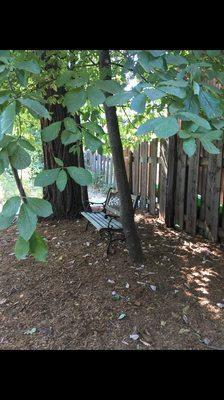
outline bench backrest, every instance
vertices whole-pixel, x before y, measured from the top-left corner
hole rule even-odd
[[[105,204],[105,210],[115,215],[120,216],[120,198],[118,192],[114,192],[110,189],[108,193],[107,198]],[[131,195],[133,206],[134,211],[136,210],[138,203],[139,197],[141,196],[137,195]]]

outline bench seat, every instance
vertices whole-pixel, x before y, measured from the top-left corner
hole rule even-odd
[[[105,218],[106,214],[103,212],[94,212],[82,211],[81,214],[84,217],[93,225],[94,225],[97,230],[99,231],[103,229],[109,229],[116,230],[118,231],[123,229],[122,224],[114,218],[111,219],[110,217]]]

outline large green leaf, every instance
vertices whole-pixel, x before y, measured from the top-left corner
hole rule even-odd
[[[70,71],[68,70],[66,71],[61,74],[60,75],[56,80],[55,82],[58,87],[60,87],[67,83],[72,77],[73,75],[73,71]]]
[[[24,240],[28,241],[32,235],[36,228],[37,221],[37,217],[35,213],[25,204],[22,204],[21,208],[20,209],[19,215],[17,223],[20,235]]]
[[[132,109],[138,113],[139,113],[143,114],[145,110],[147,96],[143,93],[142,94],[138,94],[138,95],[134,97],[131,103],[131,109]]]
[[[8,167],[9,163],[9,161],[8,154],[6,150],[2,149],[0,152],[0,161],[4,169]]]
[[[201,117],[197,115],[190,112],[178,112],[177,115],[184,120],[192,121],[193,122],[198,125],[203,127],[204,128],[209,130],[211,127],[208,121]]]
[[[79,131],[79,129],[74,119],[75,118],[68,117],[64,119],[64,122],[65,130],[69,131],[73,133],[78,133]]]
[[[101,140],[96,137],[90,133],[89,132],[85,132],[85,141],[86,147],[92,151],[93,152],[97,151],[102,144]]]
[[[165,93],[158,89],[146,88],[145,87],[144,92],[147,96],[148,98],[149,96],[150,100],[154,101],[160,99],[165,96],[166,96],[166,93]]]
[[[141,51],[138,55],[138,61],[139,63],[146,72],[150,72],[156,68],[161,69],[163,69],[163,60],[160,58],[155,59],[153,60],[150,58],[148,53],[144,51]]]
[[[65,130],[64,130],[61,135],[61,140],[62,144],[66,146],[72,143],[74,143],[81,139],[81,135],[82,136],[80,131],[76,133],[73,133],[69,131]]]
[[[149,50],[149,51],[153,56],[154,57],[159,57],[165,54],[166,52],[166,50]]]
[[[160,82],[159,82],[157,86],[170,86],[184,88],[188,86],[188,82],[184,80],[180,79],[181,80],[168,80]]]
[[[46,241],[41,237],[41,235],[36,232],[35,231],[29,241],[30,250],[30,254],[34,256],[35,260],[38,261],[42,262],[46,261],[47,253],[48,253]]]
[[[196,149],[196,142],[194,138],[190,138],[188,139],[183,141],[183,149],[186,154],[190,157],[195,153]]]
[[[64,98],[64,103],[67,108],[69,112],[73,113],[77,111],[85,104],[87,97],[86,91],[84,90],[76,90],[78,91],[67,92]]]
[[[111,80],[99,80],[94,82],[94,86],[106,92],[114,94],[122,90],[122,88],[118,82]]]
[[[49,113],[45,107],[40,103],[36,100],[26,98],[24,99],[19,99],[19,101],[22,105],[26,107],[31,111],[38,116],[51,120],[51,117]]]
[[[108,97],[106,100],[106,104],[109,106],[119,106],[123,105],[134,96],[135,93],[132,91],[124,91],[117,93],[112,96]]]
[[[5,134],[11,134],[13,130],[13,127],[16,115],[15,108],[16,110],[16,104],[17,103],[13,102],[7,106],[3,112],[1,116],[0,123],[0,140],[2,139]]]
[[[53,210],[51,204],[46,200],[40,198],[32,197],[28,197],[27,199],[27,203],[30,209],[38,216],[42,217],[46,217],[50,216],[53,212]]]
[[[2,230],[6,229],[12,225],[14,218],[14,216],[9,217],[5,217],[3,213],[0,213],[0,230]]]
[[[87,186],[91,184],[92,182],[92,176],[91,172],[83,168],[80,168],[72,166],[71,167],[67,167],[67,170],[72,179],[80,185],[83,186]]]
[[[209,119],[216,118],[222,115],[222,111],[220,105],[220,101],[213,97],[213,96],[202,90],[201,90],[199,94],[199,102],[202,108],[206,115]]]
[[[218,119],[211,121],[212,125],[216,128],[218,129],[222,129],[224,126],[224,120]]]
[[[42,130],[42,138],[45,142],[49,142],[57,138],[60,131],[61,125],[61,121],[59,121],[54,123],[53,123],[46,127]]]
[[[199,112],[199,102],[197,96],[190,94],[184,101],[184,109],[189,112],[196,114],[200,113]]]
[[[15,152],[10,157],[10,161],[13,167],[19,170],[25,169],[26,168],[30,165],[31,161],[31,157],[30,156],[24,149],[24,148],[19,145],[18,145]]]
[[[4,104],[5,102],[9,100],[10,97],[9,94],[2,94],[1,92],[0,97],[0,105]]]
[[[168,55],[165,55],[166,60],[168,64],[171,64],[179,66],[180,65],[188,64],[188,60],[187,62],[186,58],[183,57],[179,55],[166,54]]]
[[[82,126],[88,130],[92,132],[97,134],[97,135],[101,136],[105,135],[105,133],[102,127],[96,123],[94,122],[85,122],[87,123],[83,123]]]
[[[3,213],[4,217],[15,217],[15,216],[17,213],[21,203],[21,200],[19,196],[15,196],[10,198],[9,198],[4,205],[2,211],[2,215]]]
[[[99,89],[95,87],[88,87],[87,90],[87,96],[91,103],[93,107],[98,106],[100,104],[104,103],[104,102],[106,98],[102,90]]]
[[[68,179],[67,174],[65,171],[65,170],[62,169],[59,173],[56,181],[56,185],[59,191],[61,192],[65,189],[67,182]]]
[[[202,145],[207,152],[211,154],[219,154],[220,152],[220,150],[206,137],[201,136],[200,139]]]
[[[24,240],[21,236],[19,236],[16,242],[15,247],[14,249],[16,258],[20,260],[23,259],[28,255],[29,251],[29,241]]]
[[[159,89],[160,90],[165,93],[171,95],[178,97],[182,99],[185,97],[186,97],[186,92],[184,88],[181,88],[173,86],[160,86]]]
[[[42,71],[41,70],[37,62],[32,60],[31,61],[27,61],[17,62],[15,66],[16,66],[16,68],[26,71],[36,74],[38,74]]]
[[[24,139],[20,138],[19,140],[18,138],[18,144],[30,151],[34,151],[36,150],[34,146],[33,145],[32,146],[30,142]]]
[[[166,138],[170,136],[172,136],[178,132],[179,128],[178,122],[177,122],[176,118],[175,118],[171,116],[169,117],[161,117],[153,119],[151,119],[147,121],[139,127],[136,133],[138,135],[143,135],[151,132],[155,132],[156,135],[161,138]]]
[[[88,81],[88,78],[81,77],[77,77],[77,78],[69,80],[67,84],[66,83],[66,87],[72,88],[76,88],[84,86]]]
[[[54,183],[56,180],[60,170],[60,168],[55,168],[57,169],[53,169],[45,170],[41,171],[36,177],[34,183],[35,186],[45,187]]]

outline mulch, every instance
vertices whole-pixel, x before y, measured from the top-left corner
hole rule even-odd
[[[16,237],[15,227],[10,228],[0,236],[0,316],[1,320],[0,335],[0,349],[58,349],[62,350],[95,349],[153,350],[158,349],[224,349],[224,309],[216,305],[223,302],[224,294],[224,270],[223,251],[220,245],[211,243],[199,236],[192,237],[165,227],[162,221],[142,213],[137,213],[136,220],[145,256],[144,265],[135,265],[130,262],[124,242],[115,242],[110,255],[106,255],[106,242],[92,226],[85,232],[86,221],[82,219],[73,221],[41,221],[37,230],[47,238],[49,249],[48,263],[37,263],[31,258],[20,261],[15,259],[13,248]]]

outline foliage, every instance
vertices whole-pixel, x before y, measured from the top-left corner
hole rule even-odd
[[[34,183],[37,188],[55,183],[59,191],[63,191],[66,187],[69,176],[79,184],[86,186],[92,183],[91,173],[87,170],[66,164],[54,154],[56,167],[48,170],[41,170],[42,142],[50,142],[58,137],[71,153],[79,153],[81,143],[93,152],[97,150],[100,154],[109,152],[109,145],[102,106],[105,101],[110,108],[116,106],[123,144],[130,147],[143,140],[149,140],[154,136],[161,138],[167,138],[176,134],[183,140],[183,149],[190,158],[196,150],[196,138],[200,141],[205,150],[212,154],[220,152],[213,142],[222,139],[222,130],[224,126],[223,111],[223,86],[224,82],[223,59],[224,55],[222,50],[111,50],[113,80],[103,80],[99,73],[98,51],[90,50],[53,50],[47,51],[19,50],[2,50],[0,55],[0,174],[2,179],[3,174],[12,177],[12,173],[29,169],[31,176],[36,175]],[[13,197],[6,202],[0,215],[0,229],[5,229],[17,220],[19,235],[14,252],[19,259],[31,254],[39,261],[45,261],[47,252],[45,242],[36,231],[38,217],[48,217],[52,211],[50,204],[42,199],[21,196],[20,201]],[[47,104],[63,104],[70,115],[62,121],[51,123],[51,114],[50,107],[46,107],[44,99],[48,95]],[[40,131],[40,118],[48,120],[49,126]],[[76,124],[75,117],[78,111],[82,123]],[[107,75],[107,67],[103,72]]]

